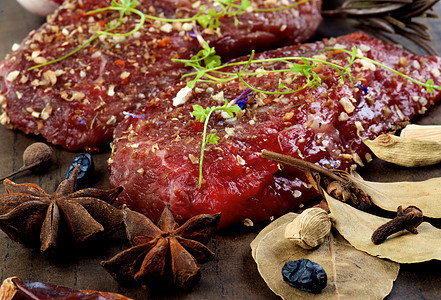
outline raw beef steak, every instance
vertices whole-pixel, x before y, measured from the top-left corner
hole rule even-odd
[[[124,110],[128,112],[140,106],[149,99],[159,96],[165,88],[176,84],[187,70],[182,64],[171,62],[172,58],[190,58],[201,49],[197,39],[192,37],[192,23],[168,23],[148,18],[141,30],[127,37],[115,37],[104,34],[80,51],[56,63],[31,70],[29,68],[64,56],[79,47],[98,31],[114,25],[119,15],[119,11],[111,10],[87,15],[87,11],[110,6],[111,0],[67,0],[41,28],[31,33],[13,53],[0,63],[0,103],[4,107],[0,122],[28,133],[40,134],[48,141],[71,150],[84,148],[92,150],[111,141],[113,129],[122,118]],[[235,26],[233,17],[224,17],[218,30],[201,32],[203,37],[217,47],[220,53],[236,56],[240,53],[249,53],[252,48],[261,48],[301,42],[312,36],[321,21],[319,0],[312,0],[296,7],[276,12],[255,13],[257,7],[265,8],[267,1],[252,1],[253,11],[237,16],[239,23]],[[142,0],[137,8],[147,14],[169,18],[186,18],[198,12],[201,4],[214,8],[216,2],[183,0],[175,1],[152,1]],[[114,31],[125,33],[133,29],[139,21],[138,15],[130,14],[124,18],[123,24]],[[296,2],[292,1],[276,1],[269,7],[277,7]]]
[[[362,138],[372,138],[393,128],[417,114],[425,112],[427,108],[440,98],[440,91],[430,93],[420,86],[362,59],[356,59],[351,68],[352,82],[332,68],[322,63],[317,63],[314,69],[322,84],[292,94],[282,95],[270,95],[248,91],[246,86],[237,79],[223,83],[197,83],[186,103],[173,107],[173,97],[183,86],[177,86],[166,92],[164,96],[127,117],[115,130],[114,151],[109,163],[111,186],[124,186],[118,201],[156,220],[166,204],[171,204],[171,209],[178,219],[187,219],[196,214],[222,212],[221,227],[235,224],[247,218],[257,222],[279,215],[316,195],[300,171],[287,167],[280,169],[276,163],[263,159],[260,155],[262,148],[310,161],[328,168],[346,169],[355,164],[361,165],[370,160],[368,150],[362,142]],[[327,47],[351,49],[355,45],[360,53],[419,80],[432,79],[436,85],[441,85],[441,59],[436,57],[416,56],[361,33],[357,33],[300,46],[292,46],[256,55],[255,59],[295,56],[311,57],[344,66],[348,64],[348,54]],[[221,114],[213,114],[209,122],[209,132],[216,132],[220,139],[217,145],[207,145],[204,157],[202,187],[198,188],[198,163],[202,138],[203,125],[191,116],[192,104],[223,106],[225,98],[231,103],[246,100],[241,115],[229,119]],[[253,87],[268,91],[276,91],[281,85],[293,90],[305,85],[305,76],[294,77],[295,73],[266,72],[288,67],[285,62],[251,64],[248,71],[258,72],[257,76],[248,76],[243,79]],[[227,72],[241,71],[242,66],[221,70]]]

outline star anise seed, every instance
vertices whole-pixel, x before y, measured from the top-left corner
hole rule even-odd
[[[40,245],[41,252],[51,252],[57,250],[66,239],[74,244],[78,244],[85,241],[99,233],[110,233],[122,226],[122,211],[110,205],[116,198],[123,188],[115,188],[108,191],[92,188],[75,191],[78,169],[78,165],[69,178],[62,181],[53,194],[48,194],[37,185],[28,183],[18,184],[6,179],[4,184],[7,194],[0,197],[0,228],[13,240],[29,246]]]
[[[151,285],[153,282],[170,280],[178,287],[185,290],[191,289],[200,279],[200,270],[197,263],[204,263],[214,258],[214,253],[205,246],[210,239],[220,220],[220,214],[203,214],[195,216],[179,227],[175,221],[168,204],[164,209],[157,226],[147,217],[128,208],[123,206],[124,221],[128,239],[133,247],[121,252],[108,261],[101,262],[102,266],[118,281],[127,284]]]

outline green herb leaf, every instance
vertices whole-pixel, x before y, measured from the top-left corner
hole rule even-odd
[[[426,82],[426,90],[430,93],[434,93],[434,86],[435,88],[434,81],[432,79],[428,79]]]
[[[209,114],[210,112],[210,108],[203,108],[202,106],[198,105],[193,105],[193,110],[191,113],[196,119],[202,123],[203,123]]]
[[[208,134],[206,140],[206,142],[214,145],[217,145],[219,140],[220,140],[220,136],[219,138],[216,134]]]
[[[408,80],[415,84],[425,87],[428,92],[430,93],[434,92],[435,89],[441,91],[441,86],[434,85],[434,83],[432,79],[428,79],[425,83],[421,81],[415,79],[394,69],[383,64],[379,62],[364,56],[358,54],[356,49],[355,45],[351,52],[347,50],[343,49],[330,47],[326,47],[325,49],[329,49],[338,50],[346,53],[351,55],[355,61],[355,58],[362,59],[394,73],[395,74]]]
[[[201,151],[199,163],[199,181],[198,186],[201,187],[202,181],[203,161],[205,148],[208,143],[210,144],[217,145],[220,138],[214,133],[207,135],[208,123],[210,117],[213,112],[218,111],[224,111],[228,113],[232,117],[235,115],[232,113],[237,113],[241,111],[241,108],[237,105],[228,106],[228,102],[225,98],[225,105],[221,107],[217,107],[215,106],[203,108],[202,106],[198,105],[193,105],[193,110],[191,113],[197,120],[204,123],[203,136],[201,147]]]
[[[197,17],[196,20],[203,28],[207,28],[209,23],[210,23],[210,21],[209,16],[205,15],[201,15]]]
[[[298,92],[306,88],[320,86],[322,82],[321,78],[314,70],[318,63],[329,66],[341,75],[341,85],[345,82],[347,77],[350,82],[353,82],[351,67],[357,59],[365,60],[380,67],[390,71],[418,85],[425,87],[428,92],[432,93],[436,90],[441,90],[441,86],[435,85],[432,79],[422,82],[389,67],[381,63],[364,56],[358,53],[358,49],[354,46],[350,51],[344,49],[329,47],[324,48],[326,49],[339,50],[350,55],[347,59],[348,63],[345,65],[340,65],[316,58],[300,57],[286,57],[262,59],[258,60],[253,59],[254,53],[253,51],[248,61],[237,62],[220,65],[220,61],[215,54],[215,49],[205,49],[204,53],[213,59],[213,62],[209,61],[204,65],[194,60],[173,60],[184,63],[188,66],[192,65],[197,71],[185,74],[183,78],[191,76],[195,76],[188,84],[189,87],[194,87],[195,83],[199,81],[214,82],[224,83],[233,80],[238,79],[247,87],[255,92],[273,95],[284,95]],[[294,79],[296,79],[300,76],[304,76],[307,83],[300,88],[295,90],[291,90],[282,84],[278,87],[280,91],[267,91],[258,89],[250,85],[244,78],[248,76],[255,76],[259,74],[266,74],[275,72],[279,73],[288,72],[295,72]],[[246,72],[247,68],[252,64],[272,63],[273,62],[283,62],[288,65],[287,69],[282,69],[274,71],[252,72]],[[241,71],[228,72],[222,71],[223,68],[244,65]],[[301,61],[301,63],[295,63],[295,61]]]
[[[348,59],[349,64],[352,65],[354,63],[355,59],[357,56],[357,50],[356,46],[353,46],[351,54],[351,57],[349,58]]]

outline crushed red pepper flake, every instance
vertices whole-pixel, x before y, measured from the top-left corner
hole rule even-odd
[[[170,39],[169,37],[165,37],[165,38],[159,41],[158,42],[158,46],[161,47],[165,47],[170,43]]]

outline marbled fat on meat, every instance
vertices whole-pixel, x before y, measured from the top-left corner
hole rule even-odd
[[[203,126],[190,115],[193,104],[221,106],[225,99],[233,102],[247,87],[238,80],[221,83],[198,83],[186,103],[175,108],[172,103],[173,96],[183,85],[170,89],[158,100],[138,110],[115,129],[114,152],[109,165],[111,186],[124,186],[119,201],[157,221],[164,205],[169,204],[176,218],[183,220],[200,213],[222,213],[221,226],[236,224],[247,218],[255,222],[279,215],[316,195],[300,171],[287,167],[279,169],[278,164],[260,157],[261,150],[266,149],[310,161],[328,168],[343,169],[369,161],[369,153],[361,138],[371,138],[395,128],[416,114],[422,113],[440,97],[439,91],[431,93],[403,78],[364,60],[358,59],[351,67],[353,80],[344,79],[333,69],[319,62],[314,70],[322,80],[321,85],[288,95],[267,95],[254,92],[249,96],[242,115],[232,119],[226,119],[220,114],[214,114],[209,123],[209,132],[216,132],[221,139],[217,145],[207,145],[204,156],[202,188],[198,188],[198,166]],[[438,71],[441,67],[441,58],[425,56],[416,56],[361,33],[304,45],[288,47],[256,55],[255,59],[294,56],[312,57],[342,65],[348,64],[348,55],[339,50],[324,49],[325,46],[350,49],[354,46],[366,56],[424,82],[430,78],[439,86],[441,79]],[[245,78],[248,83],[263,90],[274,91],[281,83],[293,90],[305,84],[305,77],[294,78],[294,74],[273,72]],[[251,64],[249,71],[282,69],[286,67],[285,63]],[[232,66],[226,71],[234,71]]]
[[[124,118],[123,111],[129,112],[161,94],[164,89],[176,84],[187,70],[181,63],[171,62],[172,58],[189,59],[201,49],[196,39],[189,36],[191,28],[181,23],[167,23],[148,19],[140,31],[126,37],[115,37],[103,35],[80,51],[56,63],[32,70],[27,69],[36,65],[59,58],[78,48],[98,30],[103,30],[118,19],[119,12],[115,10],[92,14],[86,12],[111,5],[109,0],[67,0],[54,15],[49,16],[47,22],[39,29],[30,33],[20,46],[0,63],[0,103],[3,111],[1,123],[28,133],[40,134],[48,141],[71,150],[84,148],[92,150],[111,141],[113,129]],[[202,32],[202,36],[216,46],[225,57],[234,57],[243,52],[249,53],[252,48],[260,49],[302,42],[313,35],[321,20],[320,10],[321,0],[312,0],[298,6],[277,12],[259,13],[249,12],[238,16],[239,24],[235,26],[233,17],[223,17],[219,30]],[[212,9],[215,1],[165,0],[148,1],[142,0],[137,8],[145,13],[166,18],[186,18],[200,11],[198,5],[205,5]],[[140,18],[134,14],[130,14],[116,31],[125,33],[133,29]],[[278,7],[296,2],[296,0],[284,1],[275,1],[268,7]],[[267,1],[252,1],[252,7],[268,8]]]

